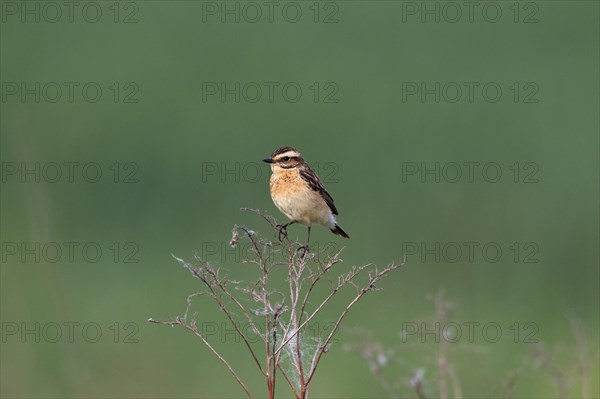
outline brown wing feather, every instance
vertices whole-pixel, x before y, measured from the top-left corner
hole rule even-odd
[[[303,180],[306,181],[311,189],[319,193],[326,203],[334,215],[338,215],[338,212],[334,204],[334,201],[330,194],[327,191],[314,171],[308,167],[300,169],[300,175]]]

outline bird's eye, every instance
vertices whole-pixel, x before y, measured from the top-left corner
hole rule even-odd
[[[286,156],[287,157],[283,157],[282,159],[285,163],[286,162],[290,160],[290,158]]]

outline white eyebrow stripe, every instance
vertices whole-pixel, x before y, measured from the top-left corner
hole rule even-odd
[[[301,155],[297,151],[293,151],[291,150],[284,153],[278,155],[273,158],[276,160],[281,159],[287,156],[288,157],[300,157]]]

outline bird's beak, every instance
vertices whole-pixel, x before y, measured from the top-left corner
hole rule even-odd
[[[262,162],[270,163],[270,164],[274,163],[273,159],[271,158],[266,158],[262,160],[264,161]]]

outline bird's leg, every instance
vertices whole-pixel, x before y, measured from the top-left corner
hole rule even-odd
[[[282,242],[286,239],[288,235],[287,231],[287,227],[292,224],[296,222],[292,221],[284,225],[279,224],[275,226],[279,229],[278,236],[279,241]]]
[[[305,254],[306,255],[307,252],[309,252],[309,244],[310,240],[311,226],[308,226],[308,236],[306,245],[302,246],[298,248],[298,251],[302,250],[303,252],[303,258]]]

